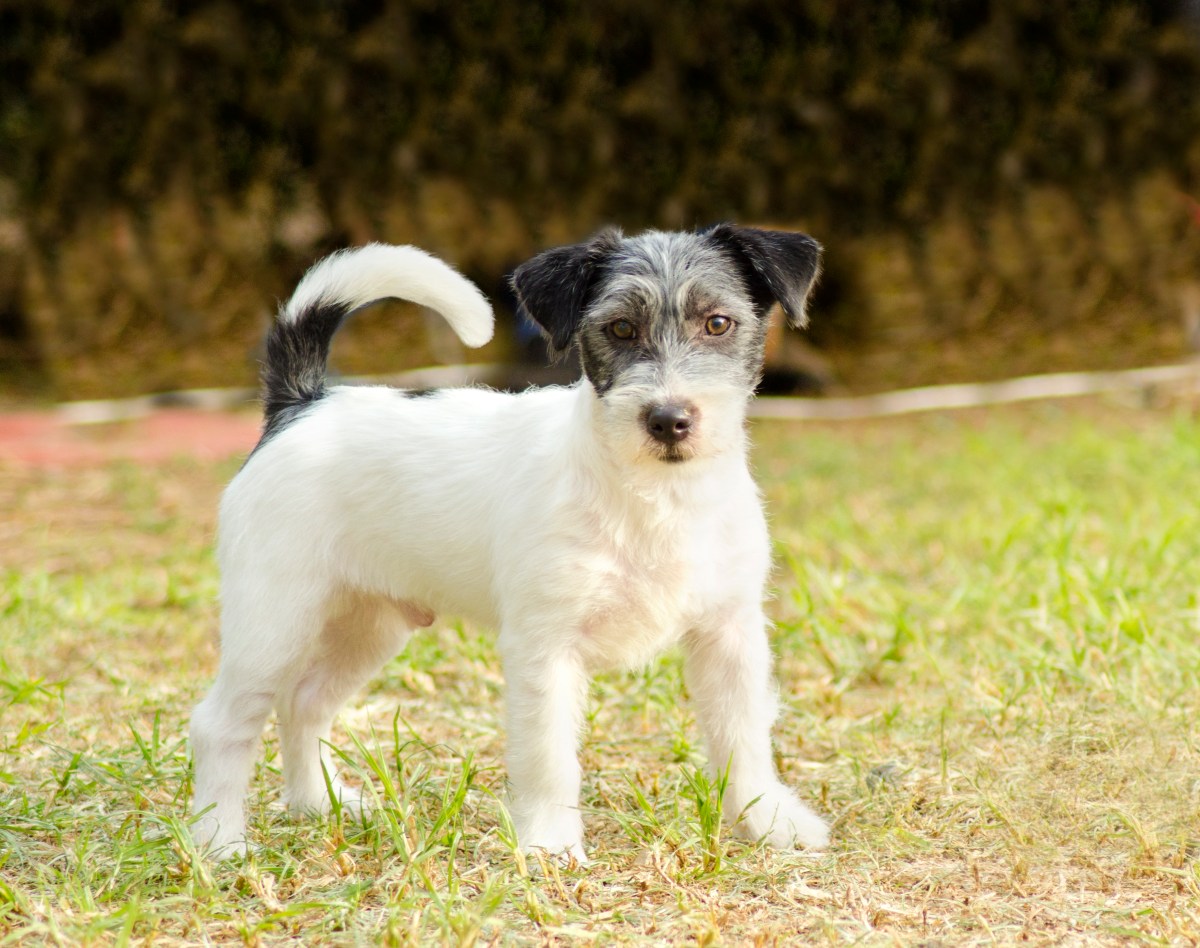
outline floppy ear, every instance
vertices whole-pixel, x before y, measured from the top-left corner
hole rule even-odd
[[[811,237],[802,233],[758,229],[721,223],[703,232],[711,239],[732,253],[740,266],[756,305],[765,310],[776,300],[781,304],[792,326],[802,329],[807,323],[805,306],[808,295],[820,272],[821,245]]]
[[[544,331],[555,354],[560,354],[568,348],[576,332],[602,263],[618,247],[622,232],[615,228],[606,228],[584,243],[557,248],[544,252],[521,265],[513,272],[510,281],[522,311]]]

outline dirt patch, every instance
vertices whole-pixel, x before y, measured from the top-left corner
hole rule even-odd
[[[24,467],[57,468],[93,465],[115,460],[157,462],[180,458],[214,461],[249,453],[259,436],[262,421],[257,413],[203,411],[191,409],[161,409],[131,420],[102,424],[77,424],[68,422],[56,411],[29,411],[0,414],[0,464]]]

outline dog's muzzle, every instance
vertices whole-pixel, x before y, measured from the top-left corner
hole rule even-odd
[[[646,415],[645,424],[647,431],[656,441],[669,446],[677,444],[688,438],[692,431],[695,412],[690,406],[670,403],[652,408]]]

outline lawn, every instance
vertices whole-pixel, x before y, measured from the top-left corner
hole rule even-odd
[[[348,708],[333,739],[349,779],[366,782],[378,805],[372,820],[287,821],[278,807],[278,754],[270,731],[249,804],[258,851],[244,863],[205,864],[187,840],[187,715],[216,670],[217,578],[210,551],[216,498],[238,461],[44,472],[0,466],[0,943],[611,944],[1067,944],[1200,942],[1200,545],[1200,413],[1185,401],[1149,408],[1098,399],[850,424],[757,423],[756,464],[770,509],[778,563],[770,608],[784,709],[775,731],[780,766],[788,781],[835,823],[828,853],[776,853],[728,840],[713,820],[718,790],[707,781],[675,654],[639,673],[598,679],[583,748],[590,868],[561,868],[516,854],[503,810],[502,685],[490,632],[448,623],[421,635]]]

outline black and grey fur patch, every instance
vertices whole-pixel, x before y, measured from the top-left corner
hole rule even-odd
[[[351,310],[347,303],[328,300],[318,300],[302,310],[292,320],[277,316],[267,336],[265,359],[261,374],[264,415],[264,430],[254,452],[303,414],[306,408],[323,397],[327,393],[326,370],[332,338]]]
[[[584,243],[548,250],[517,268],[511,279],[512,288],[523,311],[545,334],[553,352],[560,355],[569,347],[578,329],[580,318],[589,305],[593,288],[603,278],[607,264],[621,249],[623,242],[621,231],[615,228],[606,228]]]
[[[263,397],[266,420],[269,426],[275,416],[287,409],[317,400],[326,393],[326,365],[333,336],[350,311],[347,304],[334,301],[319,300],[298,313],[293,319],[277,318],[267,336],[265,360],[262,373]]]
[[[725,223],[707,229],[705,236],[727,250],[734,264],[739,270],[758,308],[765,313],[775,301],[779,302],[792,325],[801,329],[807,324],[806,301],[820,273],[821,245],[807,234],[740,227]]]
[[[554,350],[562,353],[573,343],[578,346],[584,373],[601,396],[637,365],[686,361],[690,375],[705,375],[752,389],[761,375],[768,311],[777,300],[795,325],[805,324],[805,301],[819,271],[821,246],[808,235],[723,225],[696,232],[650,232],[628,239],[615,229],[604,230],[587,242],[548,251],[519,267],[511,279],[518,299],[529,317],[544,330]],[[733,320],[729,331],[718,334],[711,332],[706,321],[715,316]],[[619,338],[631,330],[631,338]]]

